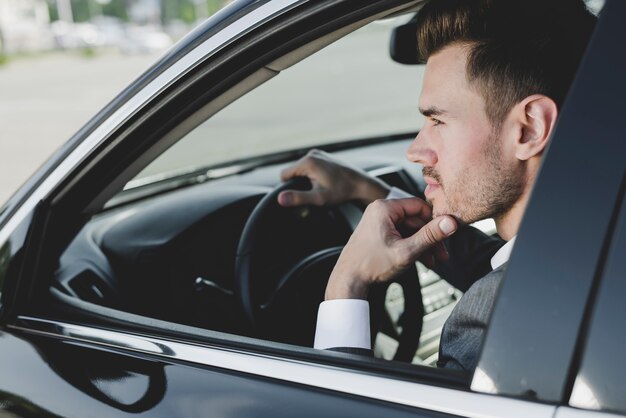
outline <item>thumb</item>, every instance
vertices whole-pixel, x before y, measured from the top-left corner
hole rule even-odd
[[[441,216],[432,220],[425,225],[417,232],[407,239],[411,243],[413,254],[420,254],[439,243],[457,231],[457,222],[452,216]]]
[[[320,206],[324,204],[324,200],[322,195],[320,191],[315,189],[308,191],[303,191],[287,190],[279,193],[278,198],[278,203],[282,206],[289,207],[294,206],[309,205],[313,205]]]

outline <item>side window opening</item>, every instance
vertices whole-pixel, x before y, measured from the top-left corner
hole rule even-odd
[[[392,62],[387,49],[392,28],[409,20],[411,14],[371,23],[284,71],[236,101],[194,129],[128,183],[123,193],[145,190],[148,197],[114,207],[94,217],[83,229],[63,255],[56,276],[55,287],[65,293],[85,301],[148,317],[236,335],[255,336],[246,323],[235,295],[234,268],[237,247],[244,224],[269,183],[278,181],[278,167],[246,166],[239,172],[239,164],[298,149],[340,143],[345,149],[370,146],[374,152],[382,151],[400,161],[404,160],[403,150],[424,121],[416,108],[423,67],[407,66]],[[425,316],[419,348],[412,361],[417,364],[435,366],[441,326],[463,292],[454,288],[433,271],[419,264],[416,270],[420,284]],[[378,333],[374,344],[376,357],[391,360],[398,344],[392,336],[402,331],[402,307],[405,297],[401,286],[391,285],[384,296],[384,304],[392,324],[386,333]],[[349,231],[335,212],[330,212],[304,228],[332,231],[326,237],[313,239],[310,247],[338,245],[349,236]],[[392,185],[407,189],[415,188],[403,167],[388,165],[396,170],[384,176]],[[197,186],[178,189],[177,183],[189,173],[197,175],[199,168],[204,176]],[[389,137],[400,139],[383,148],[375,148]],[[479,225],[486,233],[493,233],[493,223]],[[152,195],[150,186],[170,184]],[[292,227],[308,216],[298,212]],[[363,158],[367,160],[368,150],[364,148]],[[276,342],[282,338],[277,330]]]

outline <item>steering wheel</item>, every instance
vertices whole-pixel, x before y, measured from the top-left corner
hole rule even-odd
[[[277,203],[277,195],[284,190],[306,190],[312,187],[307,177],[298,177],[280,185],[263,197],[255,207],[244,227],[238,247],[235,266],[236,293],[242,307],[249,334],[266,339],[293,344],[309,346],[313,344],[318,306],[323,300],[328,278],[351,231],[347,226],[343,242],[328,242],[321,248],[302,250],[313,237],[307,236],[298,236],[298,242],[291,245],[284,240],[293,240],[295,232],[305,228],[313,235],[319,235],[319,228],[337,228],[341,218],[336,208],[314,207],[284,208]],[[385,306],[385,295],[390,283],[372,287],[369,294],[372,343],[378,331],[384,333],[397,341],[399,345],[392,359],[411,362],[418,347],[424,311],[417,272],[414,266],[393,280],[402,287],[404,298],[404,310],[397,324],[402,329],[398,333]],[[277,257],[291,261],[289,266],[274,262]],[[276,254],[275,248],[279,248],[281,252]]]

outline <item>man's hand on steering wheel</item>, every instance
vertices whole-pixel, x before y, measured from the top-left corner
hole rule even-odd
[[[388,195],[390,187],[382,181],[369,175],[363,171],[334,158],[328,153],[318,150],[311,150],[308,154],[291,166],[285,169],[281,174],[282,181],[286,181],[298,176],[309,177],[313,189],[306,191],[287,190],[280,193],[278,197],[279,205],[287,207],[305,205],[325,206],[342,204],[352,200],[357,200],[366,205],[377,199],[383,199]]]

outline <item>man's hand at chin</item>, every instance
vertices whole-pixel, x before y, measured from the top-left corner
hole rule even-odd
[[[408,199],[378,200],[368,206],[360,222],[342,252],[331,274],[326,290],[325,299],[366,299],[371,284],[389,281],[418,260],[431,267],[438,261],[446,261],[448,256],[442,241],[457,230],[456,220],[450,216],[441,216],[431,220],[432,213],[429,205],[421,199],[415,198]],[[408,228],[418,231],[405,238],[400,231]]]

